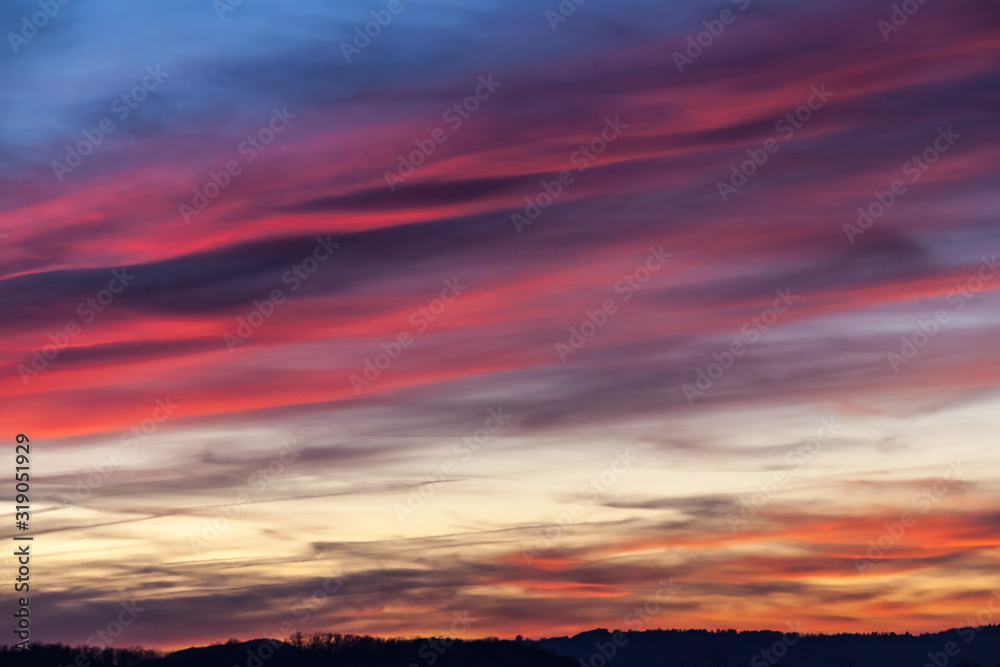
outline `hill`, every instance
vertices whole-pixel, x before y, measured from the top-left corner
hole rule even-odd
[[[687,667],[914,667],[1000,667],[1000,626],[992,625],[977,629],[967,628],[917,636],[891,633],[818,635],[766,631],[752,632],[689,630],[652,630],[640,632],[610,632],[606,630],[593,630],[570,637],[549,638],[538,641],[538,645],[555,653],[576,658],[578,667]]]
[[[887,633],[816,635],[769,631],[753,632],[687,630],[609,631],[600,628],[573,636],[514,641],[487,639],[466,641],[442,638],[392,639],[325,633],[293,637],[291,642],[263,639],[190,648],[165,654],[139,648],[105,649],[49,644],[33,644],[29,652],[16,651],[10,646],[0,646],[0,665],[10,667],[1000,667],[1000,626],[992,625],[919,635]]]

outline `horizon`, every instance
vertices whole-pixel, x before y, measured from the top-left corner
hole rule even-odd
[[[537,667],[661,667],[665,664],[698,665],[700,658],[707,667],[725,667],[734,659],[736,667],[786,664],[790,667],[843,667],[844,663],[884,667],[914,667],[921,663],[935,667],[947,667],[955,657],[959,666],[982,667],[1000,655],[1000,626],[992,624],[924,635],[873,633],[840,635],[802,634],[795,632],[737,632],[733,630],[648,630],[633,632],[594,630],[574,637],[497,639],[451,639],[446,635],[406,638],[384,638],[318,632],[308,636],[298,632],[285,640],[263,637],[247,640],[231,638],[224,642],[172,651],[154,651],[136,646],[114,649],[34,644],[31,652],[17,651],[5,644],[0,651],[21,666],[55,667],[70,664],[99,667],[114,665],[139,665],[150,667],[172,664],[182,654],[187,665],[214,665],[231,662],[249,667],[261,667],[264,663],[280,665],[341,665],[378,664],[384,667],[440,663],[452,667],[467,665],[486,667],[514,664]]]
[[[933,633],[994,617],[1000,537],[1000,347],[1000,245],[996,92],[1000,78],[1000,22],[991,0],[849,0],[835,5],[773,0],[375,0],[266,6],[239,0],[14,1],[2,15],[6,123],[0,127],[0,333],[7,476],[0,564],[8,631],[27,641],[80,644],[104,634],[112,646],[196,646],[249,634],[277,638],[321,629],[370,636],[558,637],[602,627],[763,630],[794,625],[819,633]]]
[[[587,634],[603,632],[608,634],[623,633],[676,633],[701,632],[709,634],[750,634],[754,633],[784,635],[794,634],[801,637],[834,637],[842,635],[861,636],[875,636],[919,637],[939,635],[965,629],[974,629],[980,632],[985,628],[1000,628],[1000,615],[986,625],[966,625],[919,633],[901,632],[862,631],[844,633],[808,632],[793,632],[787,628],[777,629],[738,630],[734,628],[699,628],[657,627],[632,630],[626,628],[596,627],[565,635],[531,637],[518,634],[510,637],[485,635],[474,636],[444,634],[432,635],[386,636],[365,634],[339,633],[328,630],[318,630],[303,634],[304,641],[312,636],[339,635],[346,638],[350,636],[390,641],[408,642],[436,638],[443,638],[466,642],[494,640],[508,642],[522,641],[536,643],[565,638],[571,639]],[[231,636],[223,640],[197,645],[155,646],[139,646],[138,648],[159,650],[168,653],[220,645],[236,642],[242,644],[265,640],[274,640],[289,644],[293,644],[293,638],[288,637],[282,638],[267,636],[248,638]],[[99,648],[105,645],[99,643],[87,646]]]

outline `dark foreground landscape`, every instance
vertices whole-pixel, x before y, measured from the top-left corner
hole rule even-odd
[[[263,639],[242,642],[234,639],[226,643],[166,653],[139,648],[114,648],[74,647],[58,644],[33,644],[28,653],[0,645],[0,665],[14,667],[201,667],[320,667],[706,667],[1000,667],[1000,626],[992,625],[916,636],[890,633],[815,635],[791,633],[688,630],[617,631],[595,630],[573,636],[531,640],[388,639],[327,633],[293,637],[291,642]]]

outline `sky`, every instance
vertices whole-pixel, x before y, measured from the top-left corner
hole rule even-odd
[[[15,434],[31,438],[31,520],[26,534],[5,505],[3,538],[32,534],[31,596],[33,640],[166,648],[314,631],[403,636],[554,636],[595,628],[798,628],[807,632],[934,631],[967,623],[991,598],[1000,550],[998,211],[1000,14],[989,0],[835,3],[557,0],[240,3],[207,0],[67,2],[46,16],[36,1],[3,2],[0,59],[0,282],[3,430],[13,468]],[[15,561],[5,553],[0,576],[12,583]]]

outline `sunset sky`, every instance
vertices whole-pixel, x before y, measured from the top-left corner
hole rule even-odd
[[[551,636],[594,628],[711,628],[921,632],[962,625],[988,602],[1000,559],[1000,347],[1000,187],[1000,17],[992,0],[909,0],[907,13],[888,2],[517,0],[262,3],[202,0],[71,1],[37,27],[38,2],[4,2],[0,84],[0,285],[3,425],[12,471],[15,434],[32,438],[32,639],[82,644],[120,616],[124,604],[141,610],[113,646],[171,647],[316,630],[384,635]],[[17,534],[9,486],[0,535]],[[5,588],[16,574],[7,548],[0,569]]]

